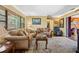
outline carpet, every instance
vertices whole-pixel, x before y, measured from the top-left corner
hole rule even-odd
[[[28,52],[27,50],[26,53],[75,53],[75,52],[77,48],[77,42],[68,38],[64,37],[51,37],[53,38],[48,38],[48,46],[46,50],[45,47],[45,42],[43,41],[39,41],[38,44],[38,49],[36,51],[36,47],[35,42],[37,40],[33,39],[32,44]]]

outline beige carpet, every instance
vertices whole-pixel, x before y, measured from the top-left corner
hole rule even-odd
[[[33,39],[32,44],[29,51],[26,51],[26,53],[75,53],[77,46],[77,42],[73,40],[69,39],[65,37],[55,37],[51,38],[48,38],[48,46],[46,50],[45,47],[45,42],[43,41],[39,41],[38,44],[38,49],[36,51],[35,47],[36,47],[35,43],[35,39]]]

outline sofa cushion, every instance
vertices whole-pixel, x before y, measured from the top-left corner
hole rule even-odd
[[[8,33],[13,36],[17,36],[17,31],[13,30]]]
[[[24,36],[24,35],[23,31],[19,30],[13,30],[9,32],[10,35],[15,36]]]
[[[17,31],[17,36],[24,36],[24,34],[22,30],[18,30],[20,31]]]

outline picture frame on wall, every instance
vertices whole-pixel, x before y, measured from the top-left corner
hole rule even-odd
[[[41,25],[41,18],[32,18],[32,24],[35,25]]]
[[[64,28],[64,18],[63,18],[59,20],[59,26],[60,28]]]
[[[59,27],[59,21],[55,21],[54,19],[54,25],[55,27]]]

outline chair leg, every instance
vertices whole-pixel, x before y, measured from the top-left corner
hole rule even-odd
[[[46,38],[46,50],[47,48],[48,40]]]
[[[15,44],[12,49],[12,53],[16,52],[15,51]]]
[[[36,39],[36,51],[38,47],[38,41]]]
[[[47,41],[46,42],[45,48],[46,47],[45,49],[47,49]]]

